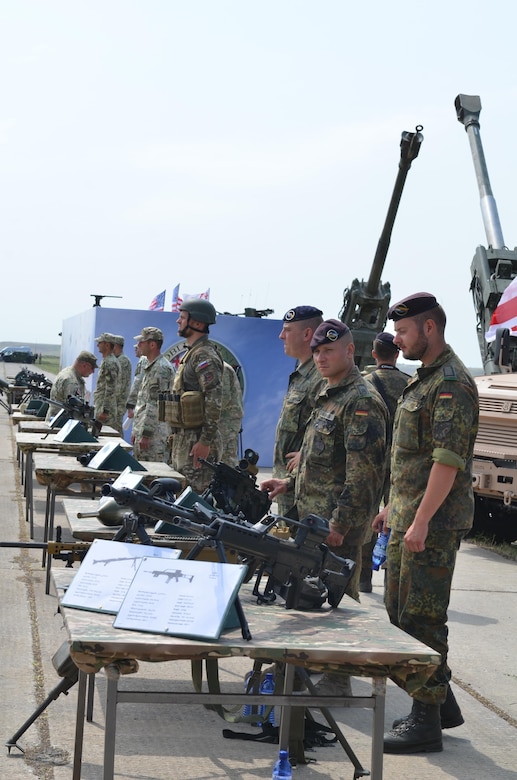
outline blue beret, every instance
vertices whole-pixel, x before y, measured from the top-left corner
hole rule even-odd
[[[329,319],[320,324],[315,330],[310,345],[312,351],[318,346],[324,344],[333,343],[351,331],[350,330],[347,325],[336,319]]]
[[[306,320],[321,316],[322,316],[323,312],[317,308],[312,306],[298,306],[287,311],[283,318],[283,322],[293,322]]]
[[[397,321],[407,317],[412,317],[433,309],[439,306],[435,296],[425,292],[419,292],[405,298],[392,306],[388,312],[388,318]]]

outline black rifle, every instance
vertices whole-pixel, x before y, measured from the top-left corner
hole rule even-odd
[[[237,467],[233,467],[221,462],[215,464],[205,459],[199,459],[213,471],[213,477],[208,487],[201,496],[222,512],[236,516],[241,514],[244,519],[252,524],[256,523],[264,516],[272,504],[267,492],[259,489],[256,485],[256,478],[255,474],[258,469],[254,468],[259,456],[252,450],[246,450],[245,454],[254,456],[240,460]]]
[[[86,428],[90,427],[92,435],[97,438],[102,430],[102,423],[95,418],[94,413],[94,407],[90,406],[86,401],[76,396],[69,395],[66,402],[62,403],[53,399],[47,399],[50,404],[58,407],[62,410],[53,419],[53,425],[58,421],[60,426],[70,419],[80,421]]]
[[[249,568],[250,578],[257,570],[257,576],[253,592],[259,602],[273,602],[278,595],[284,598],[286,609],[320,607],[326,599],[333,608],[339,605],[356,565],[353,561],[339,557],[330,551],[324,541],[329,533],[328,521],[315,515],[310,515],[300,522],[274,516],[267,516],[254,526],[241,519],[226,515],[216,510],[209,510],[197,502],[191,510],[138,490],[123,488],[118,489],[106,483],[102,489],[103,495],[110,495],[119,505],[128,507],[134,515],[147,517],[171,523],[185,528],[199,537],[198,545],[215,547],[222,544],[225,549],[236,551]],[[279,518],[297,528],[296,537],[287,540],[275,537],[271,532]],[[268,578],[264,591],[259,593],[260,581],[265,573]],[[195,558],[195,552],[188,555]]]

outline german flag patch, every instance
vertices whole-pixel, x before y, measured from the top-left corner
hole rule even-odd
[[[445,392],[440,392],[439,397],[439,399],[448,400],[452,399],[453,396],[454,395],[450,392],[443,391]]]
[[[355,411],[355,415],[358,416],[368,416],[368,411],[366,410],[356,409]]]

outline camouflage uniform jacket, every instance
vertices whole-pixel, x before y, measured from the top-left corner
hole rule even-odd
[[[323,385],[323,381],[312,358],[300,365],[290,374],[288,386],[276,430],[273,465],[273,477],[278,478],[284,478],[288,476],[286,468],[286,453],[299,451],[301,447],[307,422],[313,409],[318,391]]]
[[[119,390],[118,403],[117,402],[119,416],[122,417],[126,409],[126,405],[131,388],[132,368],[131,362],[127,355],[123,353],[117,356],[121,371],[120,376],[120,386]]]
[[[95,415],[97,416],[103,413],[107,414],[108,418],[106,424],[110,425],[117,422],[118,418],[117,411],[117,402],[120,384],[120,365],[115,355],[110,354],[103,358],[98,374],[94,398]]]
[[[379,366],[371,372],[365,375],[365,380],[373,385],[377,390],[383,399],[388,409],[388,425],[387,436],[386,465],[385,481],[383,491],[384,504],[388,503],[389,497],[391,448],[392,433],[394,418],[398,400],[402,392],[410,379],[410,375],[389,364]]]
[[[126,409],[134,409],[137,402],[138,393],[143,375],[143,367],[148,363],[146,356],[141,356],[139,359],[136,367],[132,385],[126,402]]]
[[[306,428],[295,486],[296,505],[300,519],[311,512],[328,518],[333,529],[345,535],[347,544],[362,544],[369,524],[377,512],[384,479],[387,415],[386,406],[376,391],[367,384],[355,365],[349,374],[336,385],[325,384],[317,397],[315,407]]]
[[[146,359],[142,364],[140,384],[134,413],[133,434],[136,441],[142,438],[151,438],[157,433],[159,425],[162,437],[164,434],[163,428],[167,425],[167,435],[169,435],[168,424],[159,422],[158,417],[159,393],[170,392],[174,376],[174,368],[164,355],[160,354],[151,363]]]
[[[217,437],[222,405],[223,383],[223,361],[214,343],[208,340],[208,336],[202,336],[189,347],[183,356],[174,380],[173,392],[180,394],[185,391],[201,391],[204,397],[205,421],[199,432],[198,440],[205,446],[210,446]]]
[[[59,372],[52,386],[50,394],[50,399],[65,403],[70,395],[84,400],[86,391],[85,379],[78,374],[72,365]],[[46,416],[47,420],[59,412],[61,408],[51,404]]]
[[[469,529],[472,525],[474,504],[472,482],[472,468],[473,450],[478,424],[478,397],[476,385],[470,374],[448,344],[443,353],[430,365],[420,367],[405,389],[398,403],[393,430],[389,524],[393,530],[405,532],[412,522],[426,489],[433,461],[458,468],[455,481],[449,494],[432,518],[431,526],[436,529],[458,530]]]
[[[230,364],[224,362],[223,366],[222,393],[222,402],[219,429],[223,445],[221,460],[229,465],[238,466],[238,439],[241,429],[244,412],[242,391],[240,383],[236,372]]]

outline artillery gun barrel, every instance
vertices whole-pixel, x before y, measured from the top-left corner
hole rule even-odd
[[[492,192],[480,134],[479,116],[481,111],[481,101],[479,96],[474,96],[459,94],[454,101],[458,120],[464,125],[469,139],[480,197],[480,203],[482,215],[488,246],[497,250],[505,247],[502,230],[498,214],[496,202]]]
[[[400,144],[401,152],[398,172],[382,233],[379,239],[375,256],[365,290],[367,296],[374,298],[377,296],[382,272],[390,244],[393,227],[407,175],[410,169],[412,161],[417,158],[423,139],[422,131],[424,127],[417,125],[414,132],[403,131]]]

